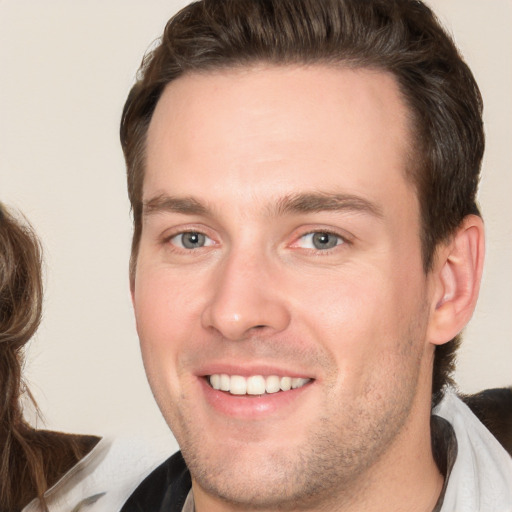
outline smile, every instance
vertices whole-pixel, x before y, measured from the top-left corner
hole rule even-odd
[[[260,375],[256,375],[245,377],[239,375],[217,374],[213,374],[206,378],[213,389],[227,392],[233,395],[262,395],[288,391],[292,389],[297,389],[302,387],[312,380],[308,378],[287,377],[287,376],[280,377],[275,375],[264,377]]]

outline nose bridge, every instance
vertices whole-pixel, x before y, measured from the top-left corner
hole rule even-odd
[[[231,249],[222,260],[217,268],[213,283],[214,288],[211,299],[204,309],[202,321],[204,327],[216,329],[224,337],[231,340],[240,340],[250,336],[252,332],[256,330],[260,331],[264,330],[277,332],[285,329],[289,322],[289,314],[284,300],[280,296],[278,286],[277,271],[271,257],[264,250],[239,246]]]

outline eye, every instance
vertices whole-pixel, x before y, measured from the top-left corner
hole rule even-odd
[[[299,240],[297,244],[301,248],[317,250],[326,250],[331,249],[345,242],[342,237],[328,232],[314,232],[303,235]]]
[[[176,235],[169,239],[170,243],[180,248],[192,250],[213,245],[214,241],[210,238],[204,234],[199,232],[189,231],[191,232],[186,232],[180,233]]]

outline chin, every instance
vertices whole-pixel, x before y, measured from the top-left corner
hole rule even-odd
[[[212,465],[204,460],[196,460],[188,454],[184,454],[185,458],[194,477],[194,483],[200,490],[216,500],[246,509],[264,509],[295,510],[311,502],[318,502],[324,491],[324,486],[318,483],[314,477],[309,472],[309,479],[303,472],[297,472],[292,461],[288,460],[283,454],[271,454],[252,456],[248,453],[244,455],[232,452]]]

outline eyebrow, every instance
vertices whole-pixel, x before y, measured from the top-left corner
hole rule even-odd
[[[378,218],[383,217],[382,209],[376,204],[363,197],[350,194],[342,194],[318,192],[289,195],[278,199],[277,201],[266,206],[267,214],[271,217],[276,217],[288,214],[313,213],[325,211],[347,211],[367,213]],[[162,194],[143,202],[143,215],[148,216],[153,214],[166,212],[190,215],[197,215],[206,216],[211,215],[211,209],[205,204],[193,197],[178,197]]]
[[[318,192],[313,193],[297,194],[281,198],[275,205],[271,206],[271,214],[278,215],[283,215],[289,213],[312,213],[326,211],[352,211],[366,213],[379,218],[383,217],[382,209],[376,204],[363,197],[350,194],[342,194]]]
[[[189,215],[205,215],[209,213],[209,209],[204,204],[192,197],[175,197],[162,194],[143,202],[143,215],[146,216],[157,213],[165,212],[174,213],[179,213]]]

